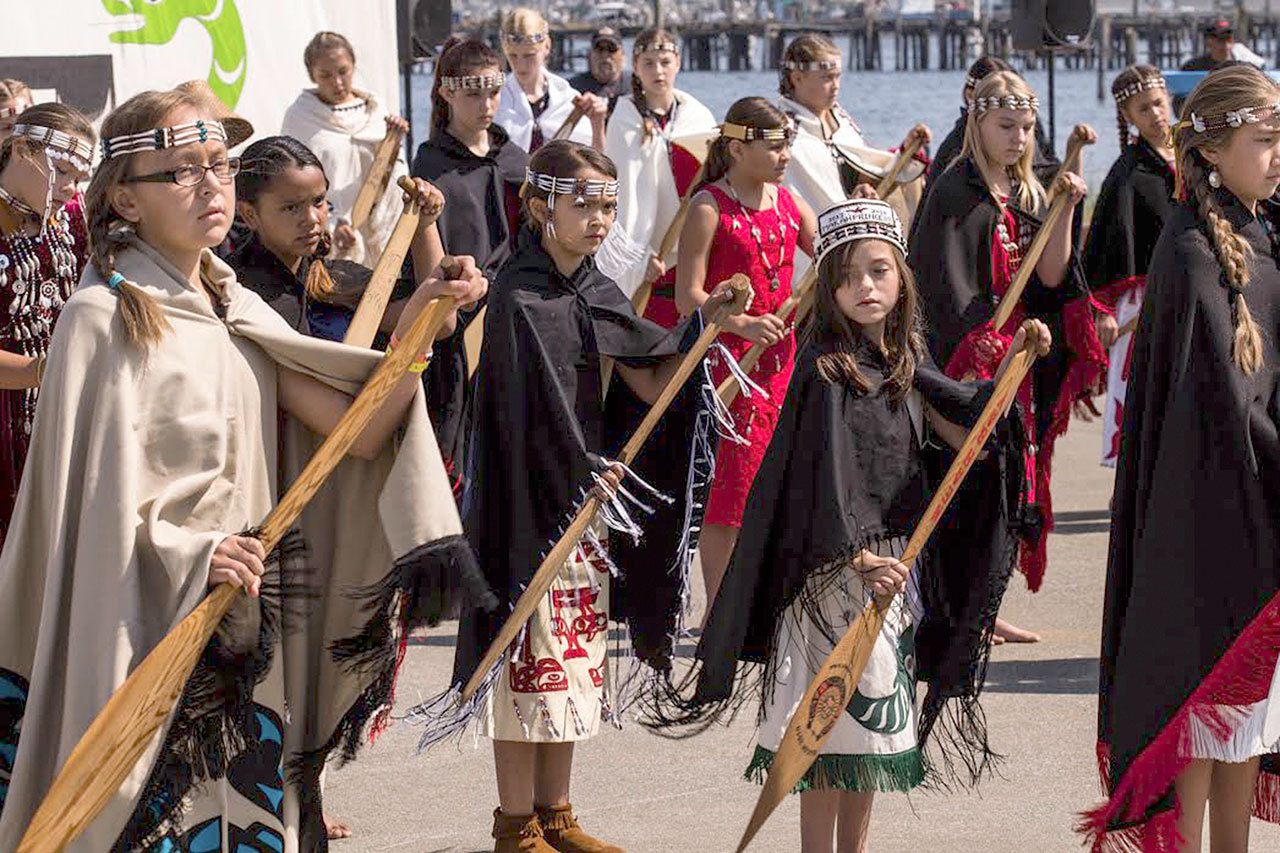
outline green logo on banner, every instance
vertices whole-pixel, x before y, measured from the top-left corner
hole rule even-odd
[[[101,0],[108,14],[116,16],[132,16],[138,25],[136,29],[128,29],[111,33],[110,40],[117,44],[163,45],[171,41],[183,21],[190,19],[202,26],[210,37],[213,49],[213,59],[207,80],[212,89],[229,108],[234,108],[238,102],[245,83],[247,68],[247,49],[242,22],[234,0]]]

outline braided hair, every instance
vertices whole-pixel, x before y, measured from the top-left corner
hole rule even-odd
[[[1112,84],[1111,89],[1112,94],[1116,101],[1116,116],[1119,142],[1122,150],[1137,141],[1132,131],[1130,122],[1124,111],[1124,103],[1118,100],[1119,95],[1127,88],[1145,79],[1161,75],[1160,71],[1153,66],[1145,64],[1135,64],[1127,67],[1118,74]]]
[[[1277,101],[1277,85],[1254,67],[1242,64],[1225,68],[1207,76],[1192,92],[1183,107],[1184,120],[1179,122],[1174,131],[1174,147],[1180,199],[1195,199],[1214,254],[1221,267],[1223,282],[1229,292],[1233,322],[1232,359],[1244,374],[1251,375],[1261,368],[1263,360],[1261,334],[1244,298],[1244,290],[1249,284],[1252,250],[1245,238],[1236,231],[1225,215],[1208,177],[1212,167],[1204,156],[1204,149],[1222,151],[1237,130],[1224,123],[1216,123],[1199,132],[1188,118],[1193,115],[1214,116]]]

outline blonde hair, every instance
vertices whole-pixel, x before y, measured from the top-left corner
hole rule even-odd
[[[111,194],[127,175],[135,154],[126,154],[101,161],[86,192],[85,202],[90,242],[90,261],[101,278],[108,282],[115,271],[117,252],[128,246],[133,237],[133,226],[121,217],[112,207]],[[148,131],[161,126],[172,112],[185,106],[200,111],[203,106],[193,95],[176,91],[147,91],[131,98],[106,117],[101,126],[103,139]],[[128,342],[145,349],[157,344],[171,327],[157,302],[134,283],[125,281],[112,288],[117,293],[120,313]]]
[[[1046,197],[1045,189],[1033,171],[1032,165],[1036,147],[1033,140],[1029,140],[1016,164],[1008,169],[1009,177],[1018,182],[1016,202],[1023,210],[1034,213],[1045,203]],[[973,159],[993,196],[995,195],[995,166],[990,160],[982,145],[979,125],[991,111],[980,112],[970,107],[966,122],[961,156],[967,156]],[[972,93],[974,99],[1011,97],[1018,98],[1033,98],[1035,92],[1013,71],[1002,71],[988,75],[978,82]]]
[[[527,36],[539,34],[549,35],[549,27],[547,21],[537,10],[526,7],[517,7],[512,9],[503,17],[501,31],[503,35]]]
[[[1190,119],[1191,115],[1212,118],[1237,110],[1254,108],[1277,101],[1277,85],[1250,65],[1237,65],[1222,69],[1207,76],[1190,94],[1183,107],[1183,118],[1174,129],[1175,160],[1180,198],[1196,200],[1200,217],[1207,223],[1211,246],[1223,272],[1231,293],[1234,331],[1232,345],[1232,360],[1246,375],[1255,373],[1262,365],[1263,357],[1260,331],[1242,294],[1249,281],[1249,262],[1252,256],[1251,246],[1230,224],[1216,198],[1208,177],[1212,167],[1202,153],[1206,150],[1220,151],[1227,146],[1236,130],[1223,122],[1212,122],[1204,131],[1196,131]]]

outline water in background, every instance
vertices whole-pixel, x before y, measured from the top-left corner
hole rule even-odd
[[[933,130],[936,147],[958,118],[964,77],[963,71],[870,72],[845,71],[842,82],[840,102],[854,118],[871,144],[886,148],[897,146],[914,123],[923,121]],[[1072,127],[1081,121],[1091,124],[1100,136],[1097,144],[1086,150],[1083,174],[1094,195],[1119,152],[1114,104],[1108,91],[1115,72],[1108,72],[1105,77],[1106,99],[1098,102],[1096,71],[1057,69],[1055,75],[1056,99],[1056,150],[1061,156]],[[774,72],[682,71],[676,85],[704,103],[719,118],[736,99],[749,96],[777,97],[777,77]],[[429,125],[431,77],[421,73],[412,79],[412,119],[416,145],[424,139]],[[1041,117],[1048,128],[1048,94],[1047,71],[1031,71],[1023,74],[1041,98]]]

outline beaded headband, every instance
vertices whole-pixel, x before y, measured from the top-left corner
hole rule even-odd
[[[1280,102],[1230,111],[1220,115],[1208,116],[1200,116],[1193,112],[1190,115],[1190,120],[1184,120],[1177,124],[1179,128],[1191,127],[1198,133],[1225,128],[1238,128],[1246,124],[1257,124],[1265,117],[1259,113],[1270,112],[1272,121],[1280,121]]]
[[[190,123],[102,139],[101,144],[103,159],[109,159],[123,155],[147,151],[158,150],[214,140],[226,143],[227,135],[221,122],[214,120],[198,120]]]
[[[23,138],[43,147],[50,157],[67,162],[83,172],[89,172],[92,167],[93,149],[90,143],[82,139],[51,128],[37,125],[18,124],[13,127],[13,136]]]
[[[656,42],[635,51],[637,56],[649,53],[668,53],[679,54],[679,47],[673,42],[665,41],[663,42]]]
[[[784,70],[793,71],[822,71],[839,70],[841,66],[840,60],[820,60],[818,61],[787,61],[783,63]]]
[[[1013,110],[1029,110],[1038,111],[1039,103],[1037,96],[1025,96],[1005,95],[997,96],[980,97],[969,101],[969,110],[979,115],[990,110],[1002,108]]]
[[[483,74],[485,75],[448,76],[440,78],[440,88],[448,90],[484,90],[496,88],[501,88],[504,84],[505,80],[502,74]]]
[[[1113,94],[1117,105],[1121,105],[1131,98],[1144,91],[1160,89],[1167,90],[1167,84],[1163,76],[1158,74],[1143,77]]]
[[[25,105],[18,105],[0,108],[0,119],[14,118],[25,110]]]
[[[834,205],[823,212],[818,218],[818,234],[815,241],[816,263],[820,264],[829,253],[841,245],[862,239],[878,239],[890,242],[904,258],[907,252],[902,224],[897,214],[886,201],[868,199],[851,199]]]
[[[791,141],[794,135],[793,128],[789,126],[777,128],[763,128],[739,124],[725,121],[719,128],[721,137],[748,142],[757,140],[772,141]]]
[[[981,79],[968,72],[965,77],[964,88],[967,89],[971,89],[975,88]]]
[[[562,178],[535,172],[527,167],[525,178],[525,184],[552,195],[574,195],[592,198],[618,195],[620,186],[618,180],[603,180],[572,178]]]
[[[541,32],[526,34],[503,32],[502,39],[506,42],[512,44],[538,44],[543,42],[548,38],[547,33]]]

